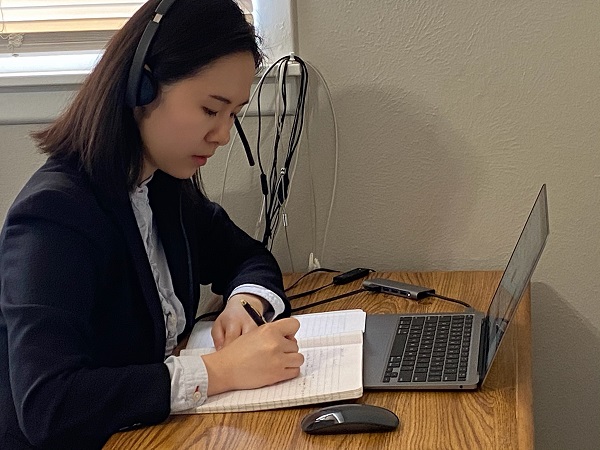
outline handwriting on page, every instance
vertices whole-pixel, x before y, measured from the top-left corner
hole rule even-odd
[[[305,359],[297,378],[257,389],[233,391],[209,397],[204,404],[194,409],[183,413],[204,413],[234,411],[247,411],[277,408],[355,398],[362,396],[362,353],[363,337],[366,315],[362,309],[330,312],[294,316],[300,321],[300,328],[296,336],[300,350]],[[212,340],[210,333],[213,322],[197,322],[189,339],[187,349],[182,350],[181,354],[202,354],[214,350]]]
[[[348,398],[348,392],[356,392],[358,397],[362,391],[362,341],[358,344],[307,348],[302,351],[305,357],[305,362],[301,369],[301,375],[297,378],[262,388],[229,392],[210,397],[203,405],[197,408],[195,412],[244,411],[284,407],[298,404],[298,399],[302,399],[302,404],[326,401],[333,401],[339,398]]]

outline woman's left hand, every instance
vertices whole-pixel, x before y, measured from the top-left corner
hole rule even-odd
[[[214,343],[217,350],[227,345],[243,334],[244,334],[258,327],[241,304],[242,299],[253,306],[262,316],[264,312],[263,300],[259,297],[251,294],[236,294],[229,299],[223,312],[216,319],[211,332]]]

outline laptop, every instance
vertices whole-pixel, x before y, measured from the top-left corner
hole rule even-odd
[[[382,314],[366,315],[363,352],[363,384],[365,389],[395,390],[408,389],[425,389],[429,390],[450,389],[476,389],[483,383],[493,362],[506,330],[510,323],[544,248],[549,231],[548,211],[546,186],[543,184],[486,313],[470,309],[460,313],[407,314]]]

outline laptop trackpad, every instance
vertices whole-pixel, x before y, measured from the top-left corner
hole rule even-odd
[[[363,348],[363,385],[365,389],[372,388],[385,388],[382,384],[382,378],[388,363],[389,354],[397,328],[399,315],[391,314],[367,314],[366,319]]]

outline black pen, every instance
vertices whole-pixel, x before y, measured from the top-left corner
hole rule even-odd
[[[244,300],[240,300],[242,305],[246,311],[256,324],[258,326],[264,325],[266,323],[264,319],[261,314],[260,314],[255,310],[253,306]]]

